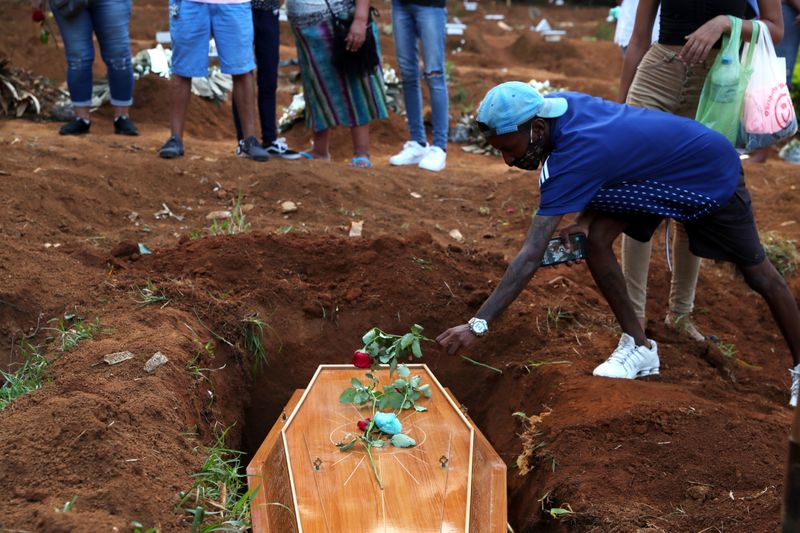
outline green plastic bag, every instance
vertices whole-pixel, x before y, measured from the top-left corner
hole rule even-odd
[[[723,36],[722,47],[706,77],[698,105],[696,116],[697,121],[723,134],[735,146],[740,129],[740,123],[745,91],[752,73],[752,57],[758,33],[757,25],[754,25],[752,40],[744,63],[740,62],[739,52],[742,20],[736,17],[729,16],[731,27],[730,36]]]

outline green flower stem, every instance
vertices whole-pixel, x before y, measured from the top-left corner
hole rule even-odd
[[[371,453],[371,444],[365,443],[366,451],[378,484],[381,490],[385,489],[384,488],[381,478],[377,470],[373,457]]]
[[[465,360],[478,366],[480,366],[486,368],[502,375],[503,371],[499,369],[472,359],[464,355],[460,356]]]

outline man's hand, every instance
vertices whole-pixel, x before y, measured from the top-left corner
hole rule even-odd
[[[478,339],[470,330],[468,324],[463,324],[449,329],[437,336],[436,341],[449,355],[456,355],[460,350],[468,348],[475,343]]]

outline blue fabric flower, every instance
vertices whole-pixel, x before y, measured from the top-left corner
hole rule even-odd
[[[397,434],[402,432],[402,426],[396,415],[393,413],[386,413],[380,412],[375,414],[373,419],[378,429],[384,433],[391,435]]]

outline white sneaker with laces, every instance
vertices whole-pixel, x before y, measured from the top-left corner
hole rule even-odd
[[[410,165],[418,165],[427,154],[429,149],[429,145],[423,145],[413,140],[405,143],[401,152],[392,156],[389,160],[390,164],[395,166]]]
[[[608,359],[594,369],[593,375],[601,377],[632,379],[659,374],[659,361],[656,342],[648,339],[652,347],[642,346],[637,346],[631,336],[623,333],[617,347]]]
[[[438,172],[444,169],[446,165],[446,152],[442,149],[436,146],[431,146],[429,149],[427,154],[423,157],[418,166],[423,169],[435,172]]]
[[[793,368],[794,369],[789,369],[792,381],[791,387],[790,400],[789,405],[792,407],[797,407],[798,401],[798,396],[800,392],[800,363]]]

